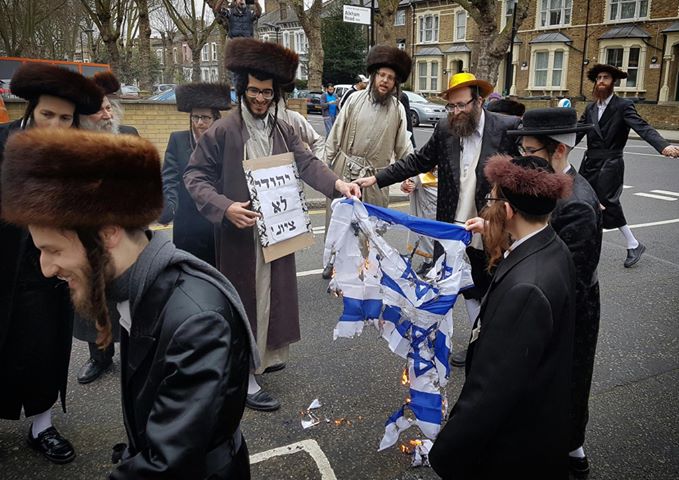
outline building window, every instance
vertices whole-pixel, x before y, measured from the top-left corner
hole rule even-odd
[[[405,24],[406,14],[405,10],[397,10],[394,17],[394,26],[404,26]]]
[[[623,70],[627,71],[628,77],[624,80],[617,80],[615,85],[625,88],[637,89],[640,84],[640,76],[639,69],[641,57],[642,56],[640,47],[633,46],[624,48],[622,47],[606,48],[606,61],[607,63]]]
[[[286,48],[290,48],[290,36],[289,32],[284,32],[283,35],[283,46]]]
[[[540,0],[540,9],[539,13],[540,25],[542,27],[557,26],[569,25],[571,22],[572,0]]]
[[[213,42],[211,44],[211,57],[212,61],[216,61],[217,59],[217,43]]]
[[[637,19],[647,18],[648,14],[648,0],[609,0],[609,15],[608,17],[610,21]]]
[[[455,40],[460,41],[464,41],[466,37],[467,11],[462,10],[457,12],[455,16]]]
[[[418,86],[417,90],[421,92],[438,92],[439,88],[439,70],[440,62],[437,60],[432,60],[428,61],[424,60],[419,62],[417,66],[418,81],[417,86]]]
[[[172,52],[173,58],[173,63],[176,64],[178,63],[178,51],[176,47],[173,47],[173,54]]]
[[[204,61],[209,61],[209,44],[205,44],[202,48],[201,53],[201,60]]]
[[[205,82],[209,82],[210,70],[209,68],[201,68],[201,81]]]
[[[427,68],[428,66],[426,62],[422,62],[418,64],[418,82],[419,82],[418,86],[420,91],[427,90]]]
[[[433,15],[430,14],[419,17],[419,39],[420,43],[434,43],[438,42],[438,35],[439,19],[438,15]]]
[[[303,30],[295,32],[295,43],[297,52],[302,54],[307,53],[308,49],[308,42],[305,34]]]
[[[533,68],[531,73],[532,79],[529,83],[529,89],[540,90],[566,90],[565,86],[566,82],[566,73],[564,69],[568,59],[567,53],[562,44],[558,46],[553,46],[545,50],[533,51]]]
[[[505,28],[505,26],[511,23],[513,17],[513,13],[514,5],[515,0],[503,0],[503,15],[501,21],[501,26],[500,31]]]
[[[217,82],[219,79],[219,75],[218,68],[214,67],[211,70],[211,76],[210,81],[213,82]]]
[[[435,91],[439,90],[438,89],[439,64],[439,62],[433,61],[430,65],[430,90]]]
[[[535,52],[534,73],[534,85],[537,87],[547,87],[548,65],[549,52]]]
[[[156,55],[160,63],[160,65],[164,65],[164,58],[163,49],[161,48],[157,49],[156,50]]]

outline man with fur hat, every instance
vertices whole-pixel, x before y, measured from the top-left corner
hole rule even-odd
[[[366,61],[370,82],[368,88],[351,95],[341,110],[326,141],[325,159],[335,173],[346,181],[353,181],[360,177],[372,175],[388,166],[393,158],[399,159],[414,151],[407,130],[407,113],[399,101],[400,85],[408,79],[411,69],[411,59],[407,53],[395,47],[384,45],[377,45],[370,50]],[[365,202],[381,206],[388,206],[389,200],[388,188],[367,187],[362,189],[362,197]],[[329,222],[330,210],[330,201],[328,201],[326,226]]]
[[[198,141],[214,122],[222,117],[220,112],[231,109],[231,100],[230,85],[223,83],[192,83],[181,85],[175,89],[177,110],[189,114],[189,130],[173,132],[170,136],[163,164],[163,189],[165,201],[163,212],[159,220],[162,225],[174,220],[173,229],[173,240],[176,246],[215,266],[214,226],[199,213],[183,182],[183,175]]]
[[[382,188],[421,173],[426,173],[438,166],[437,220],[452,223],[460,223],[478,215],[485,204],[484,196],[490,192],[490,185],[482,173],[488,157],[499,153],[518,154],[515,141],[506,135],[506,130],[518,127],[520,119],[485,111],[483,107],[484,98],[493,91],[493,86],[469,73],[459,73],[451,77],[447,90],[440,95],[447,100],[448,118],[438,122],[430,139],[420,150],[398,161],[371,177],[359,179],[358,183],[363,186],[376,184]],[[489,277],[486,271],[487,264],[480,235],[474,235],[467,253],[472,269],[475,286],[463,292],[470,325],[479,314],[480,302],[489,283]],[[453,354],[450,362],[455,366],[464,367],[465,349]],[[441,253],[435,248],[435,257]]]
[[[526,109],[525,105],[517,101],[507,98],[500,98],[486,105],[486,110],[491,112],[498,113],[506,115],[510,115],[518,117],[522,117]]]
[[[92,80],[104,91],[104,96],[100,110],[94,114],[90,115],[81,115],[80,121],[81,127],[87,130],[107,132],[105,133],[139,135],[137,129],[131,126],[121,125],[123,114],[123,109],[121,103],[116,97],[120,87],[119,81],[111,71],[96,72]]]
[[[184,175],[186,187],[196,203],[199,212],[217,227],[216,246],[218,268],[234,285],[244,303],[262,358],[261,368],[251,373],[246,404],[249,408],[267,411],[279,409],[280,402],[260,387],[254,375],[282,369],[287,361],[290,344],[300,340],[300,333],[295,262],[294,253],[265,264],[258,231],[255,227],[259,213],[250,209],[251,201],[242,161],[291,152],[301,179],[328,197],[336,195],[360,195],[359,188],[340,179],[306,148],[290,126],[278,118],[281,87],[293,81],[298,64],[298,54],[279,45],[242,38],[229,41],[227,45],[225,66],[234,73],[235,87],[239,100],[238,110],[215,123],[199,140]]]
[[[98,112],[90,115],[80,115],[80,124],[82,129],[105,133],[139,135],[134,127],[120,124],[122,117],[122,106],[115,97],[120,88],[120,83],[111,71],[96,72],[92,79],[99,87],[104,94],[101,106]],[[75,315],[73,334],[76,339],[87,342],[90,356],[78,371],[77,380],[79,384],[88,384],[96,380],[112,366],[115,350],[114,343],[119,341],[119,325],[117,317],[112,319],[113,342],[105,349],[98,348],[96,341],[98,333],[92,322]]]
[[[487,479],[518,477],[533,480],[569,478],[567,464],[569,394],[573,332],[575,274],[570,252],[548,223],[549,215],[559,200],[568,196],[572,185],[572,177],[554,171],[544,159],[534,156],[518,157],[494,156],[484,167],[485,176],[493,187],[481,216],[488,222],[483,232],[485,247],[490,256],[489,267],[497,267],[473,328],[467,354],[465,383],[445,425],[438,435],[429,456],[432,467],[444,479]],[[468,228],[478,232],[471,221]]]
[[[3,393],[0,397],[0,418],[16,420],[20,418],[22,409],[26,417],[31,417],[32,422],[28,437],[28,444],[53,462],[61,464],[71,462],[75,457],[73,446],[52,425],[51,408],[60,396],[65,411],[65,396],[72,339],[73,314],[65,284],[53,278],[45,279],[40,271],[40,253],[35,247],[28,231],[0,220],[0,263],[2,270],[0,277],[0,383]],[[54,129],[66,129],[79,126],[79,114],[91,114],[100,109],[103,93],[92,81],[75,72],[43,64],[26,64],[17,70],[11,81],[12,93],[28,101],[24,117],[0,128],[0,165],[3,161],[5,145],[10,137],[23,130],[36,130],[36,137]],[[20,179],[8,177],[2,188]],[[0,205],[0,213],[6,208],[3,201]]]
[[[8,143],[1,175],[3,220],[28,227],[40,254],[42,274],[66,281],[77,313],[97,324],[100,345],[104,347],[112,340],[107,302],[115,303],[121,323],[121,373],[123,417],[129,442],[119,466],[110,474],[110,479],[171,478],[249,479],[248,451],[239,429],[245,401],[248,367],[257,363],[256,347],[236,291],[218,271],[189,254],[177,249],[163,232],[153,233],[145,229],[159,215],[163,204],[159,155],[152,143],[134,136],[64,130],[43,132],[31,131],[14,135]]]
[[[639,116],[632,101],[613,94],[615,82],[628,77],[627,73],[611,65],[597,64],[587,72],[588,79],[594,83],[593,90],[594,102],[588,105],[580,120],[583,124],[591,124],[595,127],[587,132],[587,150],[583,158],[579,172],[591,184],[603,207],[603,227],[607,229],[618,228],[625,238],[627,245],[627,255],[623,266],[628,268],[638,263],[646,247],[635,238],[628,225],[621,206],[620,197],[623,189],[624,171],[623,151],[627,142],[630,128],[663,155],[670,157],[679,157],[679,146],[674,146],[661,137],[658,132]],[[577,143],[585,136],[585,131],[577,134]]]

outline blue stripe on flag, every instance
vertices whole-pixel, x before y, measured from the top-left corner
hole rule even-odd
[[[380,318],[382,306],[382,301],[373,299],[361,300],[345,297],[343,299],[344,309],[340,318],[339,321],[362,321],[368,319]]]
[[[436,394],[418,391],[411,388],[410,391],[411,401],[408,405],[415,415],[417,419],[423,421],[434,424],[440,425],[442,421],[442,400],[440,394]]]
[[[447,313],[454,305],[457,297],[457,293],[452,295],[444,295],[440,296],[422,304],[422,305],[417,308],[437,315],[443,315]]]
[[[396,423],[399,418],[404,416],[404,410],[402,406],[400,409],[396,411],[389,417],[385,423],[385,426],[390,424],[391,423]]]
[[[438,361],[445,366],[446,371],[445,375],[447,379],[451,371],[450,366],[449,360],[450,350],[446,343],[446,335],[439,330],[436,333],[434,345],[434,350],[435,356]]]
[[[395,324],[398,322],[401,317],[401,308],[397,307],[386,305],[382,314],[382,318],[386,321],[391,322]]]

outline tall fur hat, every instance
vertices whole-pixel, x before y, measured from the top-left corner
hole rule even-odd
[[[495,113],[499,113],[507,115],[517,116],[520,117],[524,115],[526,109],[525,105],[515,100],[501,98],[501,99],[489,103],[486,107],[487,110]]]
[[[10,136],[6,146],[0,179],[0,214],[5,221],[20,225],[40,225],[61,228],[96,227],[111,224],[129,228],[145,227],[158,217],[163,207],[162,183],[159,153],[150,141],[131,135],[115,135],[91,132],[75,129],[29,129]]]
[[[281,84],[286,84],[294,81],[299,61],[298,53],[273,43],[264,42],[250,38],[236,38],[228,41],[225,52],[225,67],[234,72],[245,74],[249,72],[259,72],[274,79]]]
[[[370,75],[382,67],[388,67],[392,69],[396,72],[397,80],[401,83],[406,82],[410,74],[412,65],[412,61],[409,55],[404,51],[392,46],[384,45],[376,45],[370,49],[366,62],[367,66],[367,70]]]
[[[189,83],[178,86],[175,90],[177,111],[190,113],[193,108],[204,108],[222,110],[227,110],[231,108],[231,89],[229,84],[225,83],[211,83],[202,82],[198,83]]]
[[[40,63],[27,63],[18,68],[11,80],[10,87],[12,93],[26,100],[36,100],[42,95],[50,95],[68,100],[76,105],[76,113],[86,115],[94,114],[100,110],[103,99],[102,90],[91,80],[78,73],[58,67]]]
[[[536,156],[528,156],[512,158],[505,155],[495,155],[489,159],[484,169],[484,174],[490,183],[499,187],[502,194],[513,207],[522,212],[535,215],[544,215],[549,213],[555,208],[557,200],[569,196],[572,189],[572,177],[563,173],[556,173],[546,160]]]
[[[96,73],[93,77],[93,81],[102,89],[105,95],[110,95],[114,94],[120,90],[121,85],[115,75],[110,71],[102,71]]]

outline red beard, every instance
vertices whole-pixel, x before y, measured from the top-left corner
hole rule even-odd
[[[613,84],[608,85],[602,84],[596,84],[593,88],[593,96],[598,100],[604,100],[610,96],[613,92],[614,87]]]

